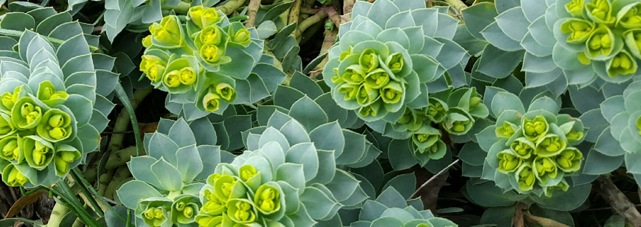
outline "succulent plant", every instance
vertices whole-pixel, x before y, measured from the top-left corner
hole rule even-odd
[[[430,160],[439,160],[446,156],[448,147],[444,141],[450,141],[454,143],[463,143],[475,140],[473,134],[486,127],[486,122],[477,123],[478,120],[488,117],[489,110],[475,88],[462,87],[455,89],[450,89],[432,94],[429,99],[429,103],[426,108],[418,109],[407,108],[404,115],[395,123],[386,123],[382,121],[367,123],[371,128],[382,136],[393,139],[387,143],[379,142],[379,148],[387,151],[387,155],[394,169],[401,169],[410,167],[417,163],[425,167]],[[383,139],[376,139],[383,142]]]
[[[207,119],[201,119],[188,123],[181,118],[175,121],[162,119],[159,123],[157,131],[152,134],[145,135],[144,145],[148,155],[132,157],[128,165],[130,171],[135,179],[122,185],[117,191],[119,201],[127,208],[134,211],[136,219],[136,226],[186,226],[195,224],[195,219],[203,205],[199,198],[199,193],[209,175],[213,173],[216,167],[228,153],[221,151],[219,146],[215,145],[216,137],[207,136],[215,133],[214,128]]]
[[[91,26],[71,21],[71,15],[67,12],[58,13],[52,8],[43,8],[34,4],[24,4],[19,8],[25,12],[11,12],[4,15],[3,21],[16,21],[11,23],[0,23],[0,28],[20,34],[19,38],[4,36],[0,37],[0,95],[0,134],[2,181],[11,186],[23,186],[27,187],[42,186],[48,187],[68,174],[70,170],[83,162],[89,152],[97,150],[100,140],[100,133],[106,128],[108,121],[107,116],[115,105],[104,97],[112,92],[117,82],[117,75],[111,72],[115,58],[93,52],[97,45],[98,37],[91,35]],[[39,26],[52,23],[57,26]]]
[[[173,15],[166,16],[158,23],[154,23],[149,26],[150,36],[143,38],[143,44],[146,48],[140,64],[140,69],[151,82],[153,86],[169,93],[167,104],[172,112],[186,116],[190,120],[205,116],[210,112],[222,113],[229,104],[250,104],[266,97],[285,79],[285,74],[273,65],[275,59],[263,54],[264,41],[259,39],[256,30],[252,28],[246,28],[239,22],[230,22],[226,16],[215,8],[199,6],[194,6],[189,9],[186,18]]]
[[[425,2],[420,0],[402,1],[383,0],[372,3],[357,1],[351,15],[352,21],[341,25],[339,32],[339,41],[329,52],[329,60],[323,71],[323,78],[326,84],[331,87],[332,97],[340,107],[355,111],[360,118],[367,122],[381,121],[394,123],[401,119],[407,108],[418,109],[428,106],[429,92],[437,92],[448,88],[430,88],[430,83],[446,79],[443,76],[446,71],[460,65],[467,52],[451,40],[455,34],[457,21],[437,8],[425,8]]]
[[[489,126],[476,135],[480,148],[487,153],[483,167],[482,179],[494,181],[496,185],[505,191],[514,190],[520,193],[540,196],[544,194],[550,196],[553,190],[560,189],[567,192],[569,186],[564,177],[575,173],[580,169],[584,154],[576,147],[584,138],[584,128],[580,119],[574,118],[567,114],[557,114],[561,106],[548,96],[539,96],[530,103],[527,112],[517,96],[511,93],[497,89],[496,93],[490,95],[493,115],[497,118],[495,125]]]
[[[299,73],[295,73],[290,82],[290,86],[279,86],[275,91],[273,105],[263,105],[258,108],[256,113],[258,125],[262,127],[272,126],[278,128],[282,127],[285,122],[294,119],[303,127],[297,127],[289,126],[293,132],[301,134],[305,133],[310,135],[310,139],[318,149],[327,150],[334,150],[335,161],[337,165],[352,167],[361,167],[369,164],[381,153],[365,136],[344,128],[348,128],[359,125],[355,122],[359,119],[352,113],[337,106],[329,93],[323,93],[320,86],[312,79]]]
[[[596,142],[599,146],[595,148],[600,152],[605,152],[607,154],[621,150],[624,157],[626,167],[629,173],[632,173],[637,183],[641,182],[641,173],[638,162],[641,140],[641,111],[641,107],[637,104],[639,96],[641,98],[641,82],[635,81],[626,88],[621,95],[612,96],[605,100],[601,105],[601,109],[598,111],[601,115],[609,124],[609,128],[605,128]],[[611,147],[611,149],[603,149],[606,147]]]
[[[331,130],[341,130],[336,123],[324,124],[308,133],[303,122],[299,122],[285,114],[275,112],[269,120],[267,125],[252,129],[245,134],[247,151],[236,157],[232,163],[218,165],[214,174],[210,175],[200,194],[200,198],[203,206],[195,220],[202,226],[239,224],[244,225],[312,226],[319,221],[333,219],[341,207],[357,205],[367,198],[355,177],[347,172],[336,168],[335,150],[325,150],[318,147],[329,146],[312,142],[318,132],[325,136],[332,135]]]
[[[430,210],[423,210],[422,203],[415,203],[409,204],[403,196],[393,187],[388,187],[374,200],[366,200],[360,213],[360,220],[352,223],[351,226],[370,226],[374,227],[393,226],[421,227],[428,226],[451,227],[458,225],[453,222],[444,218],[435,217]]]
[[[211,6],[219,2],[219,0],[198,0],[192,1],[170,0],[152,0],[138,1],[116,0],[105,0],[105,13],[104,17],[105,23],[103,27],[108,39],[113,42],[118,35],[125,29],[136,31],[144,30],[144,27],[154,22],[160,21],[163,16],[163,12],[170,10],[184,14],[191,5],[200,5]],[[86,4],[89,0],[77,0],[68,3],[67,8],[70,12],[75,13]]]
[[[641,59],[637,39],[638,20],[637,10],[639,6],[637,1],[617,0],[581,0],[543,1],[537,2],[523,0],[510,4],[481,3],[464,12],[467,19],[481,14],[487,17],[496,17],[488,21],[479,20],[472,23],[465,23],[469,30],[479,39],[486,39],[489,43],[476,67],[480,73],[493,78],[505,78],[523,60],[521,71],[525,71],[525,82],[528,87],[546,86],[549,90],[560,96],[567,88],[567,84],[584,86],[592,83],[598,78],[606,82],[621,83],[630,79],[634,75],[638,75],[638,63]],[[503,54],[503,59],[492,58],[496,54]]]

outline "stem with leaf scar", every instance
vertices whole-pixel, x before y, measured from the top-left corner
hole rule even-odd
[[[609,205],[619,214],[624,217],[627,223],[631,224],[631,226],[641,226],[641,215],[634,205],[616,186],[607,176],[601,176],[595,180],[595,185],[597,190]]]
[[[459,13],[463,10],[467,8],[468,6],[460,0],[445,0],[448,4],[455,8]]]
[[[321,10],[316,14],[303,20],[298,26],[297,30],[295,32],[294,36],[296,39],[300,38],[303,32],[310,27],[315,24],[320,22],[329,15],[327,13],[325,10]]]
[[[232,0],[228,1],[224,4],[220,6],[217,6],[216,9],[221,10],[224,14],[228,15],[232,13],[244,4],[246,0]]]
[[[57,202],[54,206],[51,212],[47,226],[50,226],[55,227],[59,226],[63,219],[65,215],[66,214],[70,211],[67,207],[61,203]]]
[[[253,27],[256,25],[255,24],[257,13],[261,3],[261,0],[250,0],[250,1],[247,8],[247,12],[248,18],[245,23],[245,26],[249,28],[249,27]]]

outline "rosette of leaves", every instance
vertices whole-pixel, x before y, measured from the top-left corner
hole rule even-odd
[[[481,178],[492,181],[504,191],[514,190],[521,194],[544,195],[551,196],[554,191],[560,189],[567,192],[569,186],[565,178],[579,171],[583,158],[583,153],[577,147],[583,140],[585,131],[580,119],[574,118],[567,114],[557,114],[560,106],[556,101],[544,95],[534,98],[526,111],[525,107],[518,96],[500,89],[487,89],[491,93],[486,92],[486,98],[492,98],[490,103],[492,115],[496,117],[496,123],[486,128],[476,135],[479,146],[483,151],[487,152],[483,165]],[[476,147],[471,144],[468,148]],[[477,162],[473,160],[466,162]]]
[[[340,107],[355,111],[360,118],[367,122],[381,121],[394,123],[401,119],[407,108],[418,109],[427,107],[429,103],[429,92],[438,92],[448,88],[444,73],[465,63],[466,51],[452,40],[457,29],[457,21],[439,8],[425,8],[425,2],[420,0],[400,1],[383,0],[372,3],[357,0],[351,15],[352,21],[341,25],[339,32],[339,42],[329,50],[329,60],[323,71],[324,82],[331,88],[332,97]]]
[[[327,226],[457,226],[454,223],[446,219],[437,217],[429,210],[424,209],[421,198],[410,198],[416,187],[416,178],[413,173],[405,174],[400,174],[392,172],[387,173],[391,175],[397,175],[392,177],[382,185],[370,184],[376,182],[384,183],[381,169],[380,174],[382,175],[372,174],[378,171],[370,171],[363,173],[367,178],[354,173],[359,179],[363,179],[361,183],[370,196],[358,209],[350,210],[340,210],[340,217],[324,224]],[[365,171],[366,168],[358,171],[360,172]]]
[[[638,105],[638,98],[641,97],[641,82],[635,81],[628,86],[623,92],[623,94],[610,97],[601,104],[600,112],[602,116],[609,124],[609,128],[605,128],[596,142],[595,149],[608,154],[621,150],[624,156],[625,166],[629,173],[633,174],[637,184],[641,184],[641,167],[638,162],[641,157],[639,153],[641,149],[641,106]],[[609,150],[604,148],[610,147]]]
[[[37,5],[26,3],[12,3],[11,8],[24,10],[5,14],[0,24],[5,34],[16,34],[14,37],[0,36],[0,116],[0,136],[1,143],[0,167],[3,181],[10,186],[49,186],[68,174],[70,170],[83,162],[89,152],[97,150],[100,140],[100,133],[106,128],[108,121],[107,117],[114,105],[105,97],[112,92],[117,81],[117,75],[111,72],[114,62],[112,57],[91,52],[97,43],[98,38],[90,34],[93,26],[71,21],[72,17],[66,12],[58,13],[52,8],[42,8]]]
[[[294,120],[301,123],[301,127],[287,127],[294,131],[287,133],[299,134],[304,133],[310,135],[310,139],[319,150],[333,150],[336,164],[343,166],[358,168],[369,164],[382,153],[362,134],[346,129],[351,127],[358,126],[357,122],[358,118],[353,113],[339,107],[333,100],[330,93],[325,93],[316,81],[298,72],[293,75],[288,86],[280,85],[274,93],[272,105],[260,105],[256,112],[257,121],[259,128],[270,127],[286,129],[283,125],[289,121]]]
[[[503,78],[509,75],[522,60],[521,71],[525,71],[525,82],[528,87],[536,87],[545,86],[557,95],[561,94],[567,89],[567,85],[587,85],[599,78],[608,82],[619,83],[628,80],[637,74],[638,62],[641,56],[636,40],[638,26],[636,25],[638,2],[634,1],[591,0],[535,1],[520,0],[514,3],[503,1],[478,4],[463,12],[468,30],[478,39],[484,39],[489,42],[475,68],[479,73],[492,78]],[[502,58],[495,58],[499,54]],[[489,20],[479,20],[484,18]]]
[[[217,138],[209,136],[216,133],[209,120],[201,119],[188,123],[181,118],[175,121],[162,119],[159,123],[156,133],[145,135],[144,145],[147,155],[132,157],[128,165],[130,171],[134,179],[122,185],[117,191],[119,201],[128,209],[134,211],[136,226],[193,226],[202,204],[199,198],[200,191],[209,175],[213,173],[215,168],[227,154],[215,145]]]
[[[428,210],[424,210],[421,203],[408,204],[405,198],[393,187],[388,187],[374,200],[367,200],[360,211],[359,220],[351,224],[351,226],[369,226],[374,227],[397,226],[402,226],[413,227],[418,226],[422,227],[429,226],[447,226],[452,227],[457,225],[453,222],[443,218],[436,217]]]
[[[291,118],[282,122],[287,115],[274,113],[267,126],[252,129],[245,134],[247,151],[236,157],[232,163],[218,165],[214,174],[209,177],[201,192],[201,201],[203,206],[195,220],[201,225],[208,226],[220,224],[224,226],[233,224],[264,226],[311,226],[318,222],[333,219],[341,207],[357,206],[367,198],[357,179],[347,172],[336,168],[335,151],[318,149],[312,139],[322,128],[336,128],[336,124],[326,124],[317,128],[310,133],[305,130],[305,123]],[[333,134],[323,134],[326,144],[333,142]]]
[[[264,41],[259,39],[256,30],[252,28],[246,28],[239,22],[230,22],[224,14],[214,8],[199,6],[193,6],[189,10],[186,17],[166,16],[158,23],[154,23],[149,26],[151,35],[143,39],[143,44],[146,48],[139,68],[149,80],[154,87],[169,93],[166,102],[172,112],[181,112],[190,120],[205,116],[210,112],[221,113],[226,109],[229,104],[250,104],[266,97],[285,79],[285,74],[274,66],[275,59],[263,54]]]

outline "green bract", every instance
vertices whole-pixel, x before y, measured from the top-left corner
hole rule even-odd
[[[230,22],[224,14],[214,8],[193,5],[187,13],[187,17],[182,17],[171,15],[163,17],[161,21],[152,24],[148,27],[151,35],[142,40],[146,48],[140,64],[140,69],[151,82],[153,86],[169,93],[166,101],[167,107],[171,112],[185,116],[187,120],[193,120],[205,116],[210,112],[221,114],[231,104],[250,104],[269,96],[276,86],[284,81],[286,75],[274,66],[275,58],[263,54],[264,41],[259,39],[257,31],[253,28],[246,28],[239,22]]]
[[[390,157],[391,160],[403,160],[400,166],[409,166],[418,163],[424,166],[430,160],[436,160],[444,157],[448,148],[441,137],[449,137],[457,143],[463,143],[474,139],[467,134],[475,127],[481,129],[486,126],[477,124],[477,120],[487,117],[489,113],[487,106],[483,103],[481,97],[474,88],[461,87],[456,89],[450,89],[430,95],[428,106],[420,109],[406,108],[405,112],[396,123],[387,123],[383,121],[371,122],[367,125],[383,136],[395,139],[389,146],[388,155],[397,157],[399,152],[409,151],[414,158],[408,159],[399,159]],[[409,149],[400,149],[408,147],[401,143],[410,143]]]
[[[148,155],[131,158],[128,167],[134,179],[122,185],[117,191],[118,198],[125,207],[134,211],[136,218],[136,226],[144,226],[144,224],[151,226],[193,225],[200,209],[202,204],[198,198],[200,191],[209,175],[214,172],[214,168],[221,162],[221,151],[219,146],[215,146],[216,140],[214,128],[208,120],[201,119],[188,123],[181,118],[176,121],[168,120],[161,120],[155,133],[145,135],[145,149]]]
[[[464,66],[467,60],[465,50],[450,40],[454,37],[457,21],[437,8],[425,8],[424,2],[418,0],[404,1],[383,0],[372,3],[357,1],[351,15],[352,21],[340,26],[339,41],[329,52],[329,60],[323,71],[325,83],[331,87],[333,99],[343,108],[355,111],[360,118],[369,123],[380,121],[394,124],[401,119],[407,108],[420,109],[428,106],[428,93],[446,90],[440,85],[449,83],[444,75],[446,71]],[[431,87],[430,83],[439,84]]]
[[[352,152],[336,141],[325,140],[344,133],[336,122],[308,126],[309,121],[300,122],[293,118],[301,111],[296,103],[308,105],[314,102],[305,96],[292,105],[289,115],[275,111],[268,120],[267,125],[254,128],[243,134],[247,150],[230,164],[221,164],[216,167],[216,171],[208,179],[200,194],[203,206],[195,219],[200,226],[209,226],[220,223],[224,226],[238,224],[262,226],[311,226],[320,221],[327,221],[337,217],[337,211],[343,207],[359,205],[367,196],[359,184],[357,179],[347,172],[336,168],[336,164],[343,159],[336,155],[339,149],[344,152]]]
[[[476,38],[485,39],[490,43],[485,49],[480,60],[476,62],[477,78],[482,79],[481,74],[494,78],[503,78],[509,76],[513,69],[522,61],[521,71],[525,71],[525,84],[529,87],[537,87],[544,86],[558,96],[566,90],[568,85],[579,85],[584,86],[595,82],[598,78],[607,82],[621,83],[638,74],[638,65],[640,60],[637,30],[639,26],[637,11],[639,6],[639,2],[624,0],[590,0],[534,1],[522,0],[508,7],[496,6],[492,3],[481,3],[469,9],[465,19],[474,20],[473,15],[483,14],[494,17],[492,22],[478,23],[465,23],[470,31],[480,31],[473,34]],[[501,53],[506,61],[491,59]],[[488,6],[497,10],[490,12]]]
[[[566,114],[557,114],[559,105],[549,97],[541,96],[532,100],[527,112],[518,97],[506,91],[499,90],[493,96],[491,103],[493,115],[498,116],[495,125],[489,126],[476,135],[479,145],[487,154],[483,167],[482,179],[494,181],[503,191],[514,190],[523,194],[531,194],[537,196],[544,194],[550,197],[551,188],[559,188],[567,190],[567,185],[564,176],[578,172],[584,155],[576,147],[583,139],[583,126],[581,121]],[[566,185],[560,188],[560,184]]]
[[[0,28],[21,34],[19,38],[1,36],[2,49],[0,53],[0,95],[2,99],[0,107],[0,144],[2,151],[0,162],[4,182],[12,186],[50,186],[83,161],[88,153],[97,150],[100,140],[100,133],[106,128],[108,121],[107,117],[114,105],[106,98],[113,90],[117,82],[117,75],[111,72],[115,58],[100,54],[92,53],[98,44],[98,37],[90,34],[93,26],[71,21],[71,16],[68,12],[58,13],[52,8],[44,8],[30,4],[24,4],[18,8],[24,12],[11,12],[3,15],[3,21],[16,21],[9,23],[0,23]]]

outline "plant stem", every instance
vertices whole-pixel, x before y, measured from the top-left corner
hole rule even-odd
[[[291,7],[290,6],[289,16],[287,22],[287,24],[298,23],[299,21],[300,12],[302,3],[302,0],[294,0]]]
[[[352,10],[356,0],[344,0],[343,3],[343,15],[347,15],[347,14],[351,13]]]
[[[23,32],[14,30],[0,28],[0,35],[4,35],[9,36],[16,37],[18,38],[22,36]],[[62,44],[66,41],[55,38],[51,37],[42,35],[39,35],[43,38],[47,40],[52,43],[57,44]],[[99,48],[94,46],[89,45],[90,51],[93,52],[99,50]]]
[[[246,22],[245,21],[245,26],[249,28],[250,27],[254,27],[255,25],[257,12],[259,7],[260,7],[261,1],[262,0],[250,0],[250,1],[247,8],[247,12],[248,18]]]
[[[595,180],[596,188],[601,195],[615,211],[626,219],[627,223],[631,224],[631,226],[641,226],[641,215],[634,205],[614,184],[607,176],[601,176]]]
[[[459,13],[463,10],[467,8],[468,6],[460,0],[445,0],[448,4],[455,8],[458,12]]]
[[[123,184],[128,181],[129,181],[131,175],[129,171],[127,166],[120,166],[115,172],[110,182],[106,188],[104,194],[106,197],[115,199],[115,191]]]
[[[338,33],[338,29],[335,28],[330,30],[326,29],[324,33],[324,38],[319,55],[325,54],[334,44]],[[316,66],[315,66],[314,70],[310,72],[310,77],[314,78],[320,74],[321,74],[324,67],[327,62],[329,57],[325,55],[325,58]]]
[[[176,6],[168,7],[163,7],[164,10],[174,10],[177,14],[186,15],[188,11],[191,6],[191,4],[186,2],[180,1],[179,2]]]
[[[115,152],[110,155],[108,161],[106,162],[105,169],[109,170],[118,168],[119,167],[123,165],[127,162],[131,160],[131,157],[136,155],[137,151],[137,149],[135,146],[132,146],[119,150]]]
[[[66,213],[70,211],[66,206],[61,203],[57,202],[54,206],[51,212],[47,226],[58,227],[63,219]]]
[[[244,4],[246,0],[231,0],[220,6],[216,7],[217,9],[222,11],[224,14],[229,15]]]
[[[328,15],[328,16],[332,22],[333,22],[336,28],[339,28],[342,22],[339,14],[337,13],[335,8],[331,6],[325,6],[327,7],[323,7],[323,9]]]
[[[319,22],[323,21],[324,18],[327,17],[327,13],[325,10],[321,10],[316,14],[304,20],[299,24],[294,36],[297,39],[301,36],[304,31],[313,25]]]

